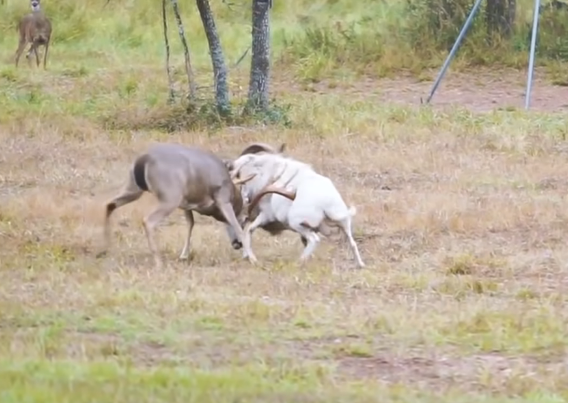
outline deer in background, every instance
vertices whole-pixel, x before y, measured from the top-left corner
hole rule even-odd
[[[20,21],[18,25],[19,35],[19,43],[15,58],[15,63],[16,67],[27,43],[32,43],[26,57],[31,67],[31,60],[30,58],[32,51],[35,55],[38,68],[40,63],[37,48],[41,45],[45,46],[45,51],[43,61],[43,66],[46,70],[46,63],[52,29],[50,20],[44,14],[41,10],[40,4],[40,0],[30,0],[32,12],[24,16]]]

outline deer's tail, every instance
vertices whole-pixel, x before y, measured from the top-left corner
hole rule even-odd
[[[134,181],[139,188],[145,191],[149,191],[148,184],[146,180],[146,174],[147,164],[149,160],[149,154],[144,154],[136,159],[134,163],[133,170]]]

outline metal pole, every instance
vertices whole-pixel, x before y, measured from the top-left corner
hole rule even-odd
[[[529,110],[531,92],[532,88],[532,84],[534,69],[534,64],[536,44],[537,35],[538,31],[538,27],[540,6],[540,0],[535,0],[534,4],[533,19],[532,33],[530,49],[529,57],[529,61],[527,83],[525,97],[525,109]]]
[[[470,26],[473,19],[478,10],[482,0],[476,0],[476,1],[471,11],[464,24],[461,31],[444,63],[440,72],[427,99],[426,98],[426,103],[429,103],[442,79],[449,65],[461,43],[462,40]]]

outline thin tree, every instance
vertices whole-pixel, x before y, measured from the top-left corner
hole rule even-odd
[[[194,74],[192,69],[190,57],[190,53],[186,38],[177,0],[171,0],[177,24],[180,37],[184,50],[185,65],[186,73],[188,78],[189,92],[189,96],[190,100],[195,100],[197,97],[197,86],[195,80]]]
[[[252,54],[248,98],[245,112],[254,112],[265,111],[268,109],[269,99],[270,57],[270,28],[269,11],[272,5],[272,0],[252,0]]]
[[[173,103],[175,99],[175,95],[174,90],[173,81],[171,73],[170,58],[170,50],[168,34],[167,14],[166,9],[166,0],[162,0],[162,15],[163,23],[164,37],[166,53],[166,71],[167,75],[169,92],[168,99],[168,103]]]
[[[196,0],[196,2],[207,38],[211,57],[214,77],[215,97],[218,112],[222,116],[228,116],[231,112],[228,84],[228,72],[220,40],[211,8],[208,0]]]

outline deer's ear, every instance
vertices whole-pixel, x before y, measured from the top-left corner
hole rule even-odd
[[[279,148],[278,151],[278,153],[283,153],[285,151],[286,147],[286,143],[282,143]]]

